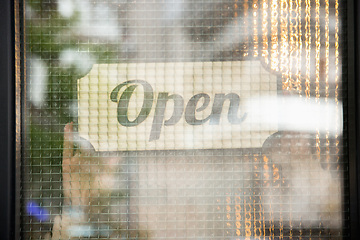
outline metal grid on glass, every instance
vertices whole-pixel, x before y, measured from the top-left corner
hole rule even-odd
[[[341,239],[346,235],[347,193],[346,181],[348,167],[343,146],[348,143],[343,129],[345,76],[342,71],[347,59],[341,55],[347,44],[343,41],[344,0],[213,0],[205,1],[175,0],[155,1],[93,0],[29,0],[24,3],[25,24],[24,36],[26,48],[26,105],[22,114],[24,122],[24,149],[22,158],[21,203],[21,235],[23,239],[324,239]]]

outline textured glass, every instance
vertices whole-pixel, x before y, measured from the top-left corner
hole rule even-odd
[[[23,124],[23,142],[21,180],[21,235],[23,239],[262,239],[342,239],[347,235],[348,193],[347,182],[348,161],[345,149],[348,140],[342,124],[346,121],[346,98],[343,94],[347,76],[342,70],[346,66],[345,15],[346,0],[170,0],[136,1],[114,0],[29,0],[24,3],[24,25],[22,38],[25,42],[26,54],[22,63],[26,71],[24,94],[26,101],[22,112]]]

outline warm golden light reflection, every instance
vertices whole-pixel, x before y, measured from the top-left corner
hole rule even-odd
[[[329,19],[329,2],[327,1],[325,1],[325,97],[326,99],[329,98],[329,71],[330,53],[330,35],[329,24],[330,26]]]
[[[336,84],[335,91],[335,99],[338,105],[339,91],[339,75],[340,77],[339,68],[339,0],[336,0],[335,3],[335,72],[335,86]]]
[[[264,215],[264,219],[270,219],[270,221],[266,221],[266,223],[264,223],[265,227],[267,228],[269,232],[267,235],[270,236],[274,236],[274,227],[275,229],[274,222],[272,204],[273,196],[271,195],[269,196],[270,200],[269,206],[267,206],[266,217]],[[263,170],[264,168],[263,176],[264,182],[263,180],[264,189],[270,188],[272,186],[271,179],[271,171],[270,166],[269,159],[265,154],[263,157]],[[265,192],[263,192],[263,195],[265,195]]]
[[[301,0],[291,0],[289,8],[290,16],[289,14],[290,19],[289,21],[290,27],[290,62],[289,66],[290,72],[290,82],[293,78],[295,79],[294,86],[297,92],[301,95],[302,86],[301,85],[301,54],[302,50],[301,19]]]
[[[316,7],[315,8],[315,95],[316,99],[320,98],[320,60],[321,62],[320,53],[321,48],[320,29],[320,0],[316,0],[315,3]]]
[[[236,234],[237,236],[241,236],[242,234],[241,230],[242,226],[241,221],[242,223],[242,218],[241,214],[242,210],[241,203],[241,196],[238,194],[241,194],[241,190],[240,188],[239,191],[240,193],[236,193],[235,202],[235,215],[236,223],[235,221],[236,229]]]
[[[297,22],[297,26],[298,24],[297,30],[298,28],[297,34],[298,32],[297,41],[297,49],[298,49],[296,54],[297,60],[297,68],[296,75],[297,89],[301,97],[302,93],[302,82],[301,78],[302,62],[302,48],[303,44],[302,37],[302,0],[297,0],[299,1],[295,1],[295,6],[297,6],[297,17],[298,15]]]
[[[253,3],[253,15],[252,13],[253,19],[253,45],[254,50],[253,55],[254,57],[258,57],[259,53],[259,48],[258,43],[259,45],[258,34],[258,0],[254,0]]]
[[[339,21],[339,0],[336,0],[335,3],[335,95],[336,109],[339,109],[340,105],[339,98],[339,83],[340,79],[339,64],[339,50]],[[336,133],[335,140],[336,153],[337,170],[341,169],[340,168],[340,146],[339,148],[340,140],[340,136],[337,134]],[[336,118],[336,122],[338,123],[340,118]],[[340,129],[335,129],[338,134],[339,130]]]
[[[270,6],[271,10],[271,41],[270,60],[270,68],[276,71],[279,71],[279,52],[278,48],[279,44],[278,37],[278,18],[279,14],[278,13],[279,9],[278,2],[277,0],[271,0]]]
[[[238,0],[235,0],[234,7],[234,11],[235,9],[234,14],[235,22],[237,25],[237,20],[236,19],[238,16]]]
[[[320,52],[321,48],[320,23],[320,0],[316,0],[315,3],[315,100],[318,101],[320,97],[320,67],[321,59]],[[320,133],[321,132],[317,131],[316,136],[316,144],[315,142],[316,148],[317,158],[320,162],[321,160],[321,147],[320,149],[321,142],[320,137]],[[318,125],[317,128],[319,127]]]
[[[277,191],[281,190],[280,177],[280,172],[279,168],[276,164],[272,164],[272,168],[273,172],[272,177],[273,175],[273,186]],[[283,205],[280,205],[279,208],[280,210],[278,214],[279,214],[279,234],[279,239],[283,239],[284,222],[283,221]],[[281,194],[275,198],[281,198],[279,199],[277,199],[273,202],[277,203],[278,202],[282,202],[282,200],[281,199],[282,198]]]
[[[305,0],[306,7],[305,8],[305,37],[306,57],[306,63],[305,61],[306,68],[305,87],[305,96],[310,99],[310,92],[311,66],[311,1],[309,0]]]
[[[251,196],[247,197],[249,198],[244,199],[244,207],[245,213],[244,211],[245,219],[245,236],[247,237],[251,237],[252,235],[252,230],[251,232],[252,226],[252,211],[251,200]],[[249,202],[246,200],[249,199]],[[246,238],[244,239],[248,239],[250,238]]]
[[[245,42],[243,51],[243,55],[244,57],[249,56],[249,48],[250,44],[249,37],[249,30],[248,32],[249,26],[249,21],[248,23],[249,15],[249,4],[248,0],[243,0],[244,2],[244,6],[243,4],[244,9],[243,16],[243,23],[245,27],[244,28],[244,36],[245,34],[244,42]]]
[[[254,218],[253,222],[254,228],[254,233],[255,239],[262,239],[259,237],[263,236],[262,227],[263,218],[262,211],[261,201],[261,197],[260,196],[258,197],[254,197],[253,200],[253,214]],[[254,196],[258,196],[260,193],[258,189],[262,184],[262,176],[261,171],[262,167],[261,158],[259,155],[255,154],[254,157],[254,166],[253,170],[254,174],[255,185],[253,193]]]
[[[329,24],[330,26],[329,19],[329,2],[325,0],[325,98],[326,106],[324,107],[328,108],[329,88],[329,72],[330,52],[330,33]],[[329,131],[327,131],[325,135],[325,150],[326,158],[325,160],[326,164],[326,168],[329,169],[331,168],[330,146]],[[329,129],[329,120],[330,119],[326,118],[326,128]]]
[[[290,82],[289,73],[289,51],[288,30],[288,5],[287,0],[281,0],[280,3],[280,69],[282,76],[283,89],[286,90],[291,90],[292,87]]]
[[[232,210],[231,208],[232,204],[231,197],[229,196],[227,196],[226,199],[226,208],[225,206],[226,212],[226,226],[227,230],[226,231],[226,235],[229,236],[234,228],[233,227],[233,221],[231,215],[231,210]],[[228,195],[228,193],[226,194]]]
[[[234,24],[235,28],[234,35],[239,35],[240,33],[239,20],[238,22],[239,17],[238,13],[239,9],[238,0],[235,0],[234,3],[233,8],[234,6]],[[235,51],[240,51],[241,46],[237,46]]]
[[[261,55],[264,60],[266,64],[269,64],[269,55],[268,50],[269,52],[268,39],[268,1],[266,0],[262,0],[262,24],[261,22],[262,30],[262,53]]]
[[[297,54],[299,53],[297,43],[298,45],[298,39],[297,18],[298,14],[297,12],[296,1],[292,0],[290,0],[289,5],[289,70],[288,83],[292,85],[292,79],[294,70],[292,69],[297,67]],[[283,85],[283,89],[290,88],[291,90],[292,86],[288,87],[284,86]],[[294,86],[297,90],[297,84],[296,86],[296,81]]]

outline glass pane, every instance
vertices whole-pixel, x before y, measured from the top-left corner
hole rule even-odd
[[[334,0],[221,0],[196,1],[184,0],[123,1],[78,0],[29,0],[24,3],[25,14],[24,39],[26,47],[26,102],[23,113],[24,147],[22,162],[22,238],[27,239],[332,239],[341,239],[347,235],[347,182],[348,161],[343,146],[347,146],[347,134],[342,130],[346,117],[346,96],[342,96],[347,78],[342,69],[347,67],[344,16],[346,1]]]

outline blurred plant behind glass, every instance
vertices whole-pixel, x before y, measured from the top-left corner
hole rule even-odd
[[[26,111],[24,116],[27,136],[25,150],[25,159],[23,165],[23,206],[32,200],[44,207],[50,209],[50,216],[41,224],[38,219],[26,216],[23,220],[25,224],[31,223],[28,227],[32,228],[31,235],[34,239],[39,239],[40,235],[39,229],[50,229],[50,221],[52,217],[59,213],[61,206],[61,167],[63,136],[63,128],[66,123],[76,121],[77,109],[76,81],[90,70],[93,64],[97,62],[107,63],[115,61],[120,44],[112,35],[110,40],[102,35],[94,36],[91,29],[82,28],[82,21],[84,21],[84,14],[80,12],[78,7],[74,7],[74,1],[53,1],[31,0],[26,1],[25,22],[26,61],[27,97]],[[82,11],[89,10],[90,16],[95,8],[83,0],[82,4],[86,5]]]

